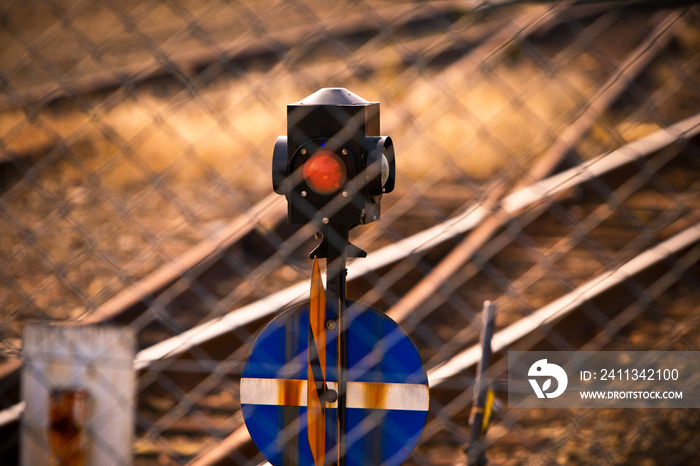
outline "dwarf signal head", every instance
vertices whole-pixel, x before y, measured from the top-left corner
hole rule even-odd
[[[273,154],[273,185],[275,192],[285,195],[288,201],[288,222],[293,223],[305,223],[323,218],[330,224],[351,226],[371,222],[380,218],[380,203],[382,195],[393,190],[395,177],[394,147],[390,137],[379,136],[379,103],[367,101],[345,89],[333,88],[320,90],[299,102],[288,105],[288,136],[278,137]]]

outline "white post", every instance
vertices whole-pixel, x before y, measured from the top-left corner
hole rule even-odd
[[[42,325],[26,325],[23,334],[24,363],[22,373],[22,397],[26,404],[21,429],[21,466],[47,465],[66,466],[70,465],[83,466],[130,465],[133,432],[135,381],[133,366],[135,340],[132,332],[124,329],[97,326],[65,327]]]

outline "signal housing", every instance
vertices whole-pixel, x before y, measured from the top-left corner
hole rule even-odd
[[[273,189],[279,194],[284,194],[288,202],[288,222],[295,224],[304,224],[312,221],[335,225],[351,226],[369,223],[380,218],[380,204],[383,193],[393,191],[395,180],[395,161],[393,144],[390,137],[379,135],[379,103],[367,101],[343,88],[324,88],[298,102],[287,105],[287,136],[281,136],[277,139],[273,154]],[[340,159],[345,166],[345,182],[335,190],[329,188],[324,190],[314,189],[314,183],[308,184],[303,175],[305,165],[316,153],[331,152]]]

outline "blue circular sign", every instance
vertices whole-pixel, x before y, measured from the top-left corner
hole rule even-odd
[[[320,444],[327,464],[334,464],[338,454],[338,438],[342,437],[345,466],[388,465],[401,465],[414,448],[425,423],[429,402],[428,382],[417,349],[408,336],[393,320],[374,308],[348,300],[347,307],[339,324],[337,306],[326,305],[324,347],[312,348],[313,357],[317,357],[315,351],[322,353],[325,366],[323,385],[326,392],[319,392],[323,410],[324,441]],[[250,435],[267,460],[274,466],[292,465],[313,466],[315,455],[309,441],[309,425],[318,425],[318,410],[307,410],[308,389],[315,390],[315,379],[320,379],[320,372],[309,365],[310,305],[306,303],[281,313],[267,325],[256,339],[243,369],[241,383],[242,412]],[[339,351],[338,334],[344,328],[344,343]],[[344,360],[343,368],[339,369],[338,358],[339,352]],[[339,384],[339,373],[347,375]]]

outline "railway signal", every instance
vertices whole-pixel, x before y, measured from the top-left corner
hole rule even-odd
[[[427,377],[415,346],[394,321],[375,309],[346,299],[346,257],[364,257],[365,253],[348,242],[350,228],[380,219],[381,197],[395,188],[395,156],[391,138],[379,135],[379,103],[367,101],[345,89],[323,89],[288,107],[288,135],[277,138],[273,154],[273,185],[275,192],[287,196],[289,223],[314,223],[321,230],[323,241],[310,255],[314,259],[309,302],[280,314],[257,337],[243,370],[241,382],[241,405],[246,425],[253,439],[267,459],[275,466],[350,466],[370,464],[399,465],[413,450],[425,422],[429,401]],[[326,258],[326,286],[324,291],[318,264],[318,258]]]
[[[382,195],[393,190],[395,178],[395,162],[392,138],[379,135],[379,102],[370,102],[343,88],[325,88],[287,107],[287,136],[281,136],[277,139],[273,153],[273,187],[276,193],[286,195],[288,203],[288,221],[294,224],[304,224],[312,221],[333,225],[357,225],[369,223],[380,218],[380,206]]]

